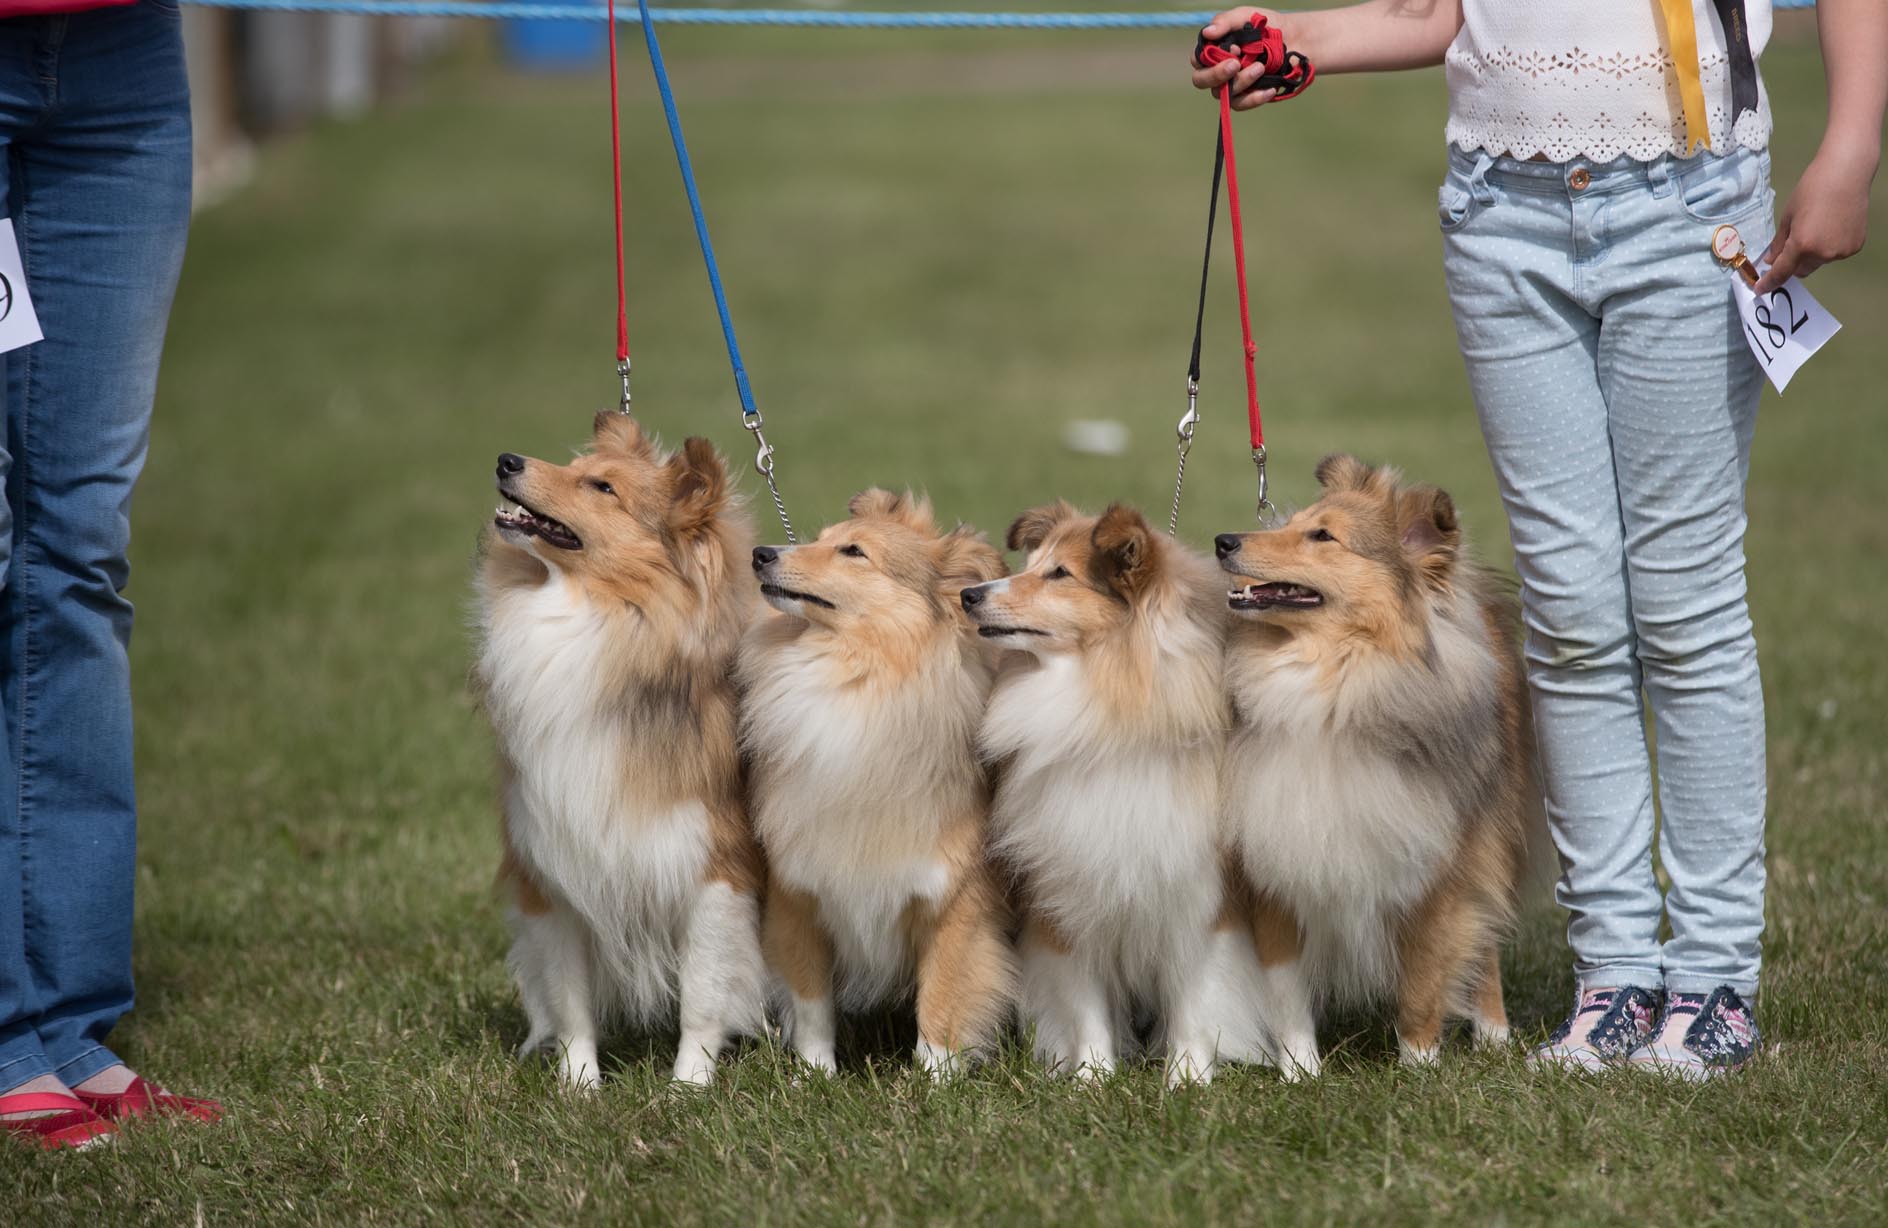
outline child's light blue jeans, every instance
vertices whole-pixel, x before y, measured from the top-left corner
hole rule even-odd
[[[1569,935],[1581,988],[1629,985],[1699,993],[1725,983],[1750,996],[1758,982],[1764,887],[1765,740],[1762,692],[1746,599],[1744,487],[1762,376],[1742,337],[1728,277],[1708,249],[1717,225],[1735,223],[1753,253],[1771,240],[1773,204],[1766,153],[1650,161],[1527,163],[1454,149],[1439,201],[1449,291],[1478,413],[1510,521],[1527,625],[1526,651],[1552,829],[1564,869],[1556,896],[1570,914]],[[1653,781],[1643,707],[1648,700],[1657,737],[1660,858],[1672,884],[1663,901],[1653,867]],[[1671,939],[1659,942],[1661,913],[1670,919]]]

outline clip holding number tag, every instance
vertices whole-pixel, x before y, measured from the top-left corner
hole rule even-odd
[[[42,340],[43,336],[27,287],[22,259],[15,236],[13,222],[8,218],[0,218],[0,354]]]
[[[1797,371],[1843,327],[1795,276],[1770,292],[1760,295],[1754,290],[1760,274],[1745,252],[1744,244],[1734,227],[1725,225],[1714,231],[1711,248],[1718,260],[1739,274],[1732,288],[1746,341],[1773,386],[1782,393]]]

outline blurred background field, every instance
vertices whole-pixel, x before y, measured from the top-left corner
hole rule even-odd
[[[623,1038],[608,1089],[590,1103],[556,1098],[543,1069],[509,1062],[523,1022],[503,968],[489,737],[467,694],[467,580],[499,450],[564,456],[613,397],[608,132],[603,77],[515,72],[477,29],[356,118],[314,121],[256,149],[252,173],[199,213],[168,348],[134,548],[142,821],[137,1011],[118,1034],[127,1057],[180,1087],[222,1095],[233,1115],[219,1131],[143,1130],[112,1151],[47,1161],[0,1149],[8,1222],[986,1223],[1883,1222],[1888,1055],[1888,835],[1883,828],[1884,598],[1888,193],[1877,192],[1874,247],[1813,283],[1847,330],[1764,412],[1752,474],[1751,571],[1772,728],[1771,906],[1763,1021],[1777,1051],[1744,1079],[1698,1090],[1532,1077],[1518,1058],[1452,1051],[1440,1072],[1399,1072],[1381,1019],[1338,1021],[1332,1073],[1312,1088],[1238,1071],[1207,1090],[1168,1095],[1147,1070],[1092,1091],[1042,1081],[1018,1055],[945,1089],[915,1083],[883,1028],[862,1030],[835,1085],[794,1086],[763,1046],[700,1097],[664,1091],[660,1039]],[[911,485],[994,536],[1032,501],[1130,499],[1163,516],[1170,489],[1212,142],[1213,106],[1183,83],[1189,35],[667,30],[663,32],[742,340],[793,513],[811,531],[865,484]],[[1508,549],[1447,314],[1434,212],[1443,159],[1441,78],[1323,80],[1308,98],[1239,121],[1261,373],[1279,495],[1308,499],[1314,460],[1337,447],[1396,462],[1454,492],[1485,558],[1505,566]],[[638,414],[670,442],[703,433],[732,455],[767,541],[776,539],[739,417],[679,182],[633,28],[624,30],[627,245]],[[1202,426],[1181,530],[1195,545],[1252,520],[1233,291],[1223,245],[1211,297]],[[1780,195],[1814,151],[1824,106],[1811,18],[1791,16],[1767,56]],[[1512,1012],[1530,1040],[1563,1010],[1571,987],[1555,918],[1537,908],[1508,956]],[[1069,421],[1118,419],[1131,437],[1120,457],[1076,456],[1061,445]]]

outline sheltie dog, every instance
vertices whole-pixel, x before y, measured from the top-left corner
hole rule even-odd
[[[835,1070],[836,1007],[860,1011],[915,996],[918,1064],[935,1075],[990,1044],[1012,1011],[1014,975],[1005,900],[985,857],[988,787],[973,742],[991,680],[986,655],[958,609],[960,590],[1003,573],[1002,556],[971,529],[938,532],[928,502],[872,488],[851,500],[850,518],[827,528],[809,545],[755,548],[752,562],[765,598],[779,613],[758,620],[741,650],[743,744],[750,757],[755,823],[768,860],[768,902],[763,927],[764,951],[786,994],[785,1014],[794,1051],[817,1070]]]
[[[1501,1043],[1508,1037],[1497,948],[1512,920],[1541,803],[1512,603],[1465,557],[1451,497],[1432,486],[1402,484],[1397,473],[1338,454],[1318,465],[1322,497],[1273,531],[1219,535],[1215,543],[1222,568],[1239,578],[1228,599],[1236,618],[1226,665],[1236,722],[1225,762],[1223,795],[1229,832],[1253,898],[1255,940],[1264,973],[1262,1002],[1287,1075],[1319,1071],[1314,1011],[1322,1001],[1394,998],[1399,1052],[1407,1064],[1438,1059],[1445,1015],[1467,1016],[1478,1043]]]
[[[1242,910],[1231,893],[1218,825],[1218,772],[1229,720],[1221,675],[1227,619],[1213,565],[1152,530],[1139,512],[1117,503],[1098,518],[1059,502],[1026,512],[1010,528],[1007,545],[1027,556],[1021,573],[964,590],[962,602],[982,636],[1015,652],[999,677],[979,735],[983,753],[1000,766],[992,820],[994,854],[1013,871],[1024,920],[1020,940],[1021,1000],[1041,1059],[1059,1072],[1092,1079],[1108,1073],[1134,1038],[1134,1018],[1152,1016],[1170,1083],[1210,1080],[1218,1059],[1262,1057],[1254,1002],[1258,972]]]
[[[598,1083],[597,1030],[603,1017],[659,1027],[680,1016],[676,1080],[707,1084],[731,1034],[757,1034],[764,1026],[766,975],[758,935],[762,866],[744,808],[731,668],[741,635],[757,605],[739,566],[751,544],[751,527],[732,495],[723,460],[705,440],[691,437],[677,454],[665,456],[626,414],[598,414],[591,449],[565,466],[504,453],[497,462],[497,487],[506,500],[485,537],[477,584],[480,634],[477,672],[501,758],[504,853],[499,882],[510,894],[514,940],[509,959],[530,1024],[521,1054],[554,1042],[563,1079],[582,1088]]]

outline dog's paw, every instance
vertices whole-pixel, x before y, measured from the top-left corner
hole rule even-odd
[[[692,1054],[687,1052],[679,1053],[673,1069],[672,1080],[676,1086],[706,1088],[714,1082],[717,1066],[715,1059],[702,1050],[696,1050]]]
[[[1478,1021],[1472,1027],[1473,1043],[1478,1050],[1493,1050],[1507,1047],[1511,1040],[1511,1029],[1506,1023],[1494,1024],[1484,1024]]]
[[[942,1082],[963,1073],[968,1064],[966,1057],[960,1052],[944,1048],[921,1038],[918,1043],[914,1055],[915,1068],[935,1082]]]
[[[827,1080],[837,1076],[836,1050],[829,1046],[810,1046],[795,1050],[796,1063],[789,1077],[790,1085],[800,1086],[812,1080]]]
[[[1398,1042],[1399,1060],[1402,1065],[1413,1068],[1424,1068],[1433,1067],[1439,1064],[1441,1053],[1439,1044],[1413,1044],[1399,1037]]]
[[[602,1080],[594,1059],[587,1062],[573,1062],[564,1058],[559,1064],[559,1083],[566,1090],[583,1094],[591,1093],[601,1087]]]
[[[1166,1065],[1165,1078],[1167,1088],[1171,1090],[1192,1086],[1205,1086],[1212,1082],[1215,1072],[1215,1063],[1190,1052],[1183,1052],[1174,1056]]]

